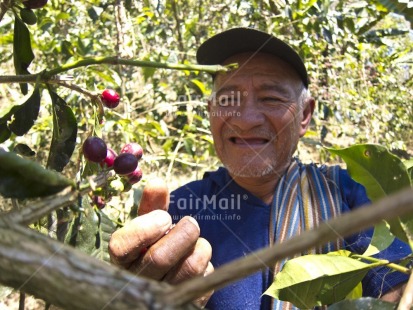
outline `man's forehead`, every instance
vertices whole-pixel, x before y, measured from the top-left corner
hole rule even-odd
[[[223,87],[234,88],[238,88],[241,83],[247,81],[251,83],[255,86],[265,88],[275,87],[281,84],[286,84],[284,83],[279,83],[283,81],[282,77],[278,74],[264,73],[260,72],[248,73],[241,72],[239,73],[233,72],[235,73],[220,74],[216,76],[215,83],[216,87],[218,85],[224,84]]]
[[[258,90],[271,90],[286,94],[294,91],[294,90],[299,88],[302,83],[299,77],[286,75],[282,74],[261,72],[254,72],[250,73],[246,72],[230,72],[232,73],[221,74],[217,75],[214,81],[214,88],[216,92],[235,91],[242,90],[249,85]]]

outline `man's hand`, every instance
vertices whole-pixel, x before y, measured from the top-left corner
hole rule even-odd
[[[396,286],[389,291],[385,294],[380,297],[381,300],[389,302],[393,302],[395,303],[399,302],[402,296],[407,284],[405,283],[403,283]]]
[[[169,201],[169,194],[167,186],[162,180],[156,179],[146,185],[143,192],[137,217],[112,234],[109,244],[109,254],[113,263],[128,269],[138,275],[158,280],[163,280],[174,285],[195,276],[209,274],[214,270],[210,262],[212,250],[208,241],[199,237],[200,230],[196,220],[188,216],[181,219],[174,227],[171,217],[167,212]],[[210,297],[211,293],[197,301],[198,305],[203,306]]]

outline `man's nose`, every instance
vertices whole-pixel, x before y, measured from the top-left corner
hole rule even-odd
[[[249,93],[244,91],[239,101],[235,104],[234,108],[234,112],[231,117],[229,121],[230,124],[237,127],[242,130],[248,130],[255,127],[263,124],[265,120],[265,116],[264,115],[257,105],[256,99],[253,93]]]

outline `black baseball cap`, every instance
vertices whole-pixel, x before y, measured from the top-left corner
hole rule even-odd
[[[199,46],[196,57],[199,64],[212,65],[221,64],[228,58],[236,54],[247,52],[262,52],[271,54],[280,58],[291,65],[297,72],[301,78],[305,86],[308,87],[309,82],[306,68],[301,58],[293,48],[286,43],[272,35],[262,31],[251,28],[239,27],[222,32],[210,38]]]

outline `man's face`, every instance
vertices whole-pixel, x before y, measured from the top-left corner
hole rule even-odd
[[[299,98],[303,87],[299,76],[287,63],[272,55],[261,53],[254,55],[249,53],[236,55],[228,59],[225,63],[239,63],[239,69],[226,74],[218,74],[214,82],[214,92],[209,102],[210,124],[217,155],[233,177],[260,177],[270,175],[280,175],[289,165],[299,139],[305,132],[311,117],[314,103],[312,99],[306,101],[303,108],[300,108]]]

